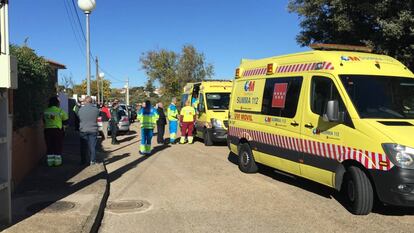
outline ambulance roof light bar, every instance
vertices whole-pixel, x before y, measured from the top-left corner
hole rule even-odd
[[[335,51],[347,51],[362,52],[371,53],[372,51],[372,49],[368,47],[364,46],[347,45],[337,44],[332,44],[314,43],[316,44],[311,44],[310,47],[311,48],[315,50]]]

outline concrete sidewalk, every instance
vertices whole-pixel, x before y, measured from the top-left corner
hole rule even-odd
[[[3,232],[96,232],[99,227],[109,193],[109,185],[107,181],[107,173],[103,164],[88,166],[80,166],[80,154],[79,137],[76,132],[68,132],[65,138],[65,143],[63,157],[63,165],[59,167],[47,167],[45,161],[41,161],[38,167],[28,175],[22,183],[17,188],[12,196],[13,225]],[[104,155],[98,152],[102,160]]]

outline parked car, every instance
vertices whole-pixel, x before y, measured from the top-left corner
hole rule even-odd
[[[98,130],[98,132],[101,137],[105,137],[104,136],[103,121],[104,117],[100,116],[97,118]]]
[[[119,109],[118,114],[120,120],[118,124],[118,133],[128,133],[130,130],[130,124],[129,117],[127,113],[128,112],[123,109]],[[107,135],[110,136],[111,134],[110,124],[108,124],[107,131]]]

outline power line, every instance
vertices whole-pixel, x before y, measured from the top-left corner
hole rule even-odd
[[[74,12],[71,6],[71,3],[67,2],[71,0],[65,0],[67,5],[68,10],[70,13],[71,22],[72,24],[77,30],[75,30],[77,34],[78,35],[82,45],[85,45],[86,40],[84,35],[83,32],[82,27],[80,30],[79,27],[77,25],[75,17],[76,11]]]
[[[99,69],[114,80],[120,82],[124,82],[126,81],[117,78],[110,73],[103,69],[101,65],[99,68]]]
[[[87,56],[85,52],[84,46],[86,43],[86,38],[80,18],[74,0],[62,0],[64,1],[64,5],[68,18],[70,25],[78,46],[81,51],[82,55],[85,57]],[[114,80],[118,82],[125,82],[125,81],[115,77],[115,76],[110,73],[104,69],[100,65],[99,69],[110,77],[112,78],[108,80]],[[91,50],[89,55],[91,60],[93,60],[95,56],[93,54]],[[78,36],[80,32],[81,36]],[[68,1],[72,2],[71,3],[67,2]],[[71,8],[70,4],[73,6]],[[84,43],[82,43],[78,42],[80,41]],[[77,30],[74,29],[76,28]]]
[[[78,23],[80,28],[82,32],[82,35],[85,41],[86,41],[85,33],[83,29],[83,27],[81,23],[79,15],[76,7],[75,4],[74,0],[70,1],[72,2],[72,4],[74,11],[76,14]]]
[[[66,0],[63,0],[63,3],[68,17],[69,23],[75,38],[77,44],[80,50],[82,55],[85,57],[86,57],[86,53],[85,52],[82,48],[81,43],[79,41],[78,34],[77,34],[73,25],[73,22],[71,20],[70,14],[68,9]]]

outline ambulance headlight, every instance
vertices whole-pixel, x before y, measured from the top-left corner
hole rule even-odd
[[[410,169],[414,169],[414,148],[409,147],[397,144],[389,143],[386,143],[382,144],[384,150],[389,159],[397,166],[403,168]]]
[[[220,120],[219,119],[211,118],[211,123],[214,128],[223,128],[223,122]]]

